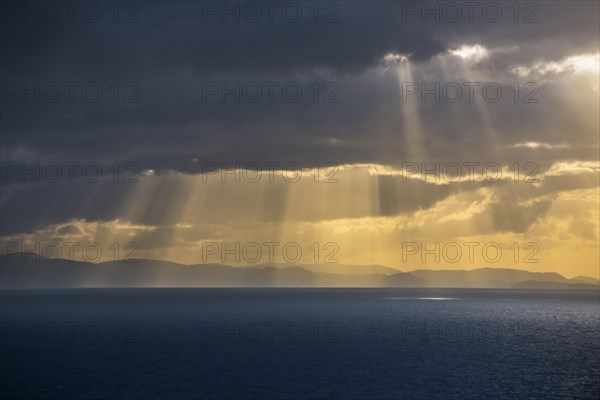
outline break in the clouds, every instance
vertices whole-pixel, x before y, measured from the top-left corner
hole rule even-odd
[[[193,262],[181,253],[208,239],[233,240],[245,237],[325,237],[345,243],[349,262],[365,262],[376,253],[379,262],[399,265],[393,252],[397,236],[427,240],[469,237],[490,240],[501,234],[513,240],[540,240],[550,247],[563,249],[551,261],[567,259],[568,247],[556,245],[563,239],[587,241],[584,272],[591,275],[599,254],[592,248],[598,237],[597,217],[599,56],[598,2],[582,1],[527,2],[514,7],[508,2],[479,2],[471,9],[459,2],[460,19],[448,2],[221,2],[134,2],[115,10],[99,2],[100,17],[82,2],[71,19],[65,7],[56,22],[40,7],[39,21],[15,2],[2,3],[1,27],[2,115],[2,171],[2,234],[4,239],[133,236],[150,255]],[[23,182],[19,168],[37,163],[97,163],[104,173],[99,182],[84,182],[79,175],[76,183]],[[202,182],[202,172],[217,176],[214,166],[234,169],[238,162],[250,171],[301,167],[308,178],[298,182]],[[479,169],[474,179],[422,180],[414,166],[430,168],[437,162],[451,169],[456,164],[498,165],[504,173],[502,178],[490,184]],[[329,163],[343,166],[329,186],[312,178]],[[114,166],[135,165],[118,174],[133,173],[140,183],[114,183]],[[514,164],[523,176],[536,175],[540,182],[514,180]],[[582,210],[575,218],[567,210],[570,201]]]
[[[101,7],[102,18],[92,24],[77,13],[71,22],[66,14],[57,23],[42,17],[39,24],[21,9],[4,8],[2,32],[3,128],[3,159],[34,158],[136,161],[155,170],[193,171],[192,159],[228,161],[296,160],[308,164],[315,161],[391,164],[415,155],[407,142],[417,141],[425,156],[440,158],[451,145],[453,154],[463,155],[473,149],[489,159],[491,143],[502,148],[526,141],[555,143],[567,135],[574,147],[594,146],[598,120],[589,116],[597,104],[598,32],[596,2],[535,2],[537,9],[522,9],[518,15],[503,2],[484,2],[471,10],[461,6],[462,17],[456,22],[443,2],[420,3],[410,2],[346,2],[317,4],[321,13],[315,22],[314,4],[281,2],[272,12],[261,2],[263,17],[253,24],[242,2],[144,2],[121,12],[133,21],[115,23],[110,7]],[[458,104],[413,95],[403,102],[403,82],[428,83],[428,87],[456,82],[464,93]],[[483,84],[496,81],[504,89],[500,102],[491,104],[482,97]],[[468,102],[467,82],[478,82],[473,103]],[[34,95],[23,93],[40,83],[41,100],[36,105]],[[59,84],[62,99],[52,103],[56,90],[51,84]],[[86,98],[96,98],[96,84],[102,91],[101,99],[91,104]],[[511,87],[520,82],[518,103]],[[573,112],[558,114],[552,110],[574,107]],[[389,62],[396,57],[407,57],[406,63]],[[439,12],[420,15],[423,7]],[[237,3],[240,15],[225,12],[225,8],[235,11]],[[522,103],[528,96],[539,103]],[[291,18],[297,6],[301,17]],[[595,157],[593,149],[586,153],[587,158]],[[419,119],[418,129],[409,123]],[[446,94],[454,98],[453,87]]]

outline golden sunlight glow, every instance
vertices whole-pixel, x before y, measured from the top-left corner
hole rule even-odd
[[[230,243],[296,242],[304,249],[298,263],[312,264],[323,262],[323,247],[328,243],[336,243],[335,258],[339,264],[383,264],[405,271],[421,268],[444,269],[470,269],[482,267],[505,267],[539,271],[554,271],[569,277],[579,275],[598,276],[599,196],[597,185],[598,163],[581,162],[577,163],[560,163],[541,173],[537,184],[513,183],[510,178],[493,184],[477,181],[458,181],[441,185],[422,180],[419,175],[407,177],[400,169],[369,164],[342,167],[335,173],[336,183],[325,183],[314,178],[324,171],[304,170],[301,179],[294,183],[284,182],[282,173],[277,173],[273,183],[265,179],[258,182],[224,182],[219,174],[207,176],[176,173],[155,175],[136,186],[117,220],[102,222],[73,221],[42,229],[27,235],[16,235],[5,240],[50,242],[96,241],[106,250],[114,243],[140,243],[136,257],[168,260],[188,264],[201,263],[202,247],[205,242]],[[458,245],[466,255],[465,243],[478,243],[478,252],[472,261],[464,257],[455,262],[437,262],[431,254],[423,259],[413,254],[407,258],[403,251],[407,243],[442,248]],[[488,243],[497,243],[506,256],[492,263],[480,250]],[[153,212],[156,224],[144,225],[136,222],[140,217]],[[322,253],[317,261],[311,249],[316,242]],[[102,260],[108,261],[115,255],[109,251],[102,255]],[[534,254],[535,263],[524,256]],[[276,263],[285,261],[277,254]],[[576,188],[565,182],[577,182]],[[566,173],[568,181],[561,179]]]
[[[600,53],[596,53],[594,54],[584,54],[571,56],[558,61],[550,61],[538,62],[528,67],[526,66],[517,66],[512,69],[512,72],[516,75],[522,77],[527,77],[531,75],[538,75],[542,76],[567,73],[581,73],[600,74]]]
[[[459,57],[466,61],[475,62],[479,62],[488,57],[489,53],[487,49],[483,46],[476,44],[478,45],[464,45],[456,49],[448,51],[449,54]]]

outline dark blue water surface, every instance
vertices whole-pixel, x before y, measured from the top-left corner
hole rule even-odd
[[[600,313],[598,292],[480,290],[335,289],[86,289],[46,291],[7,291],[1,293],[1,399],[415,399],[568,398],[597,399],[600,395]]]

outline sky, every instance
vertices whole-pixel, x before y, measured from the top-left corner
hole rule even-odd
[[[470,2],[356,1],[320,2],[155,1],[115,3],[111,2],[52,2],[1,2],[1,223],[2,251],[41,249],[49,254],[103,261],[131,257],[160,259],[183,263],[223,262],[227,264],[304,263],[384,264],[401,270],[503,267],[600,277],[599,87],[600,5],[596,1]]]

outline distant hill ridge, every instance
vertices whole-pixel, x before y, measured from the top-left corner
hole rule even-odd
[[[523,270],[503,268],[482,268],[470,270],[442,270],[420,269],[406,272],[380,265],[359,265],[327,264],[311,265],[289,264],[265,264],[253,266],[235,267],[222,264],[203,264],[185,265],[167,261],[141,259],[137,263],[111,262],[93,263],[60,259],[46,260],[33,253],[13,253],[0,255],[0,289],[112,287],[393,287],[416,288],[469,288],[592,289],[600,288],[598,279],[580,276],[570,280],[555,272],[532,272]]]

